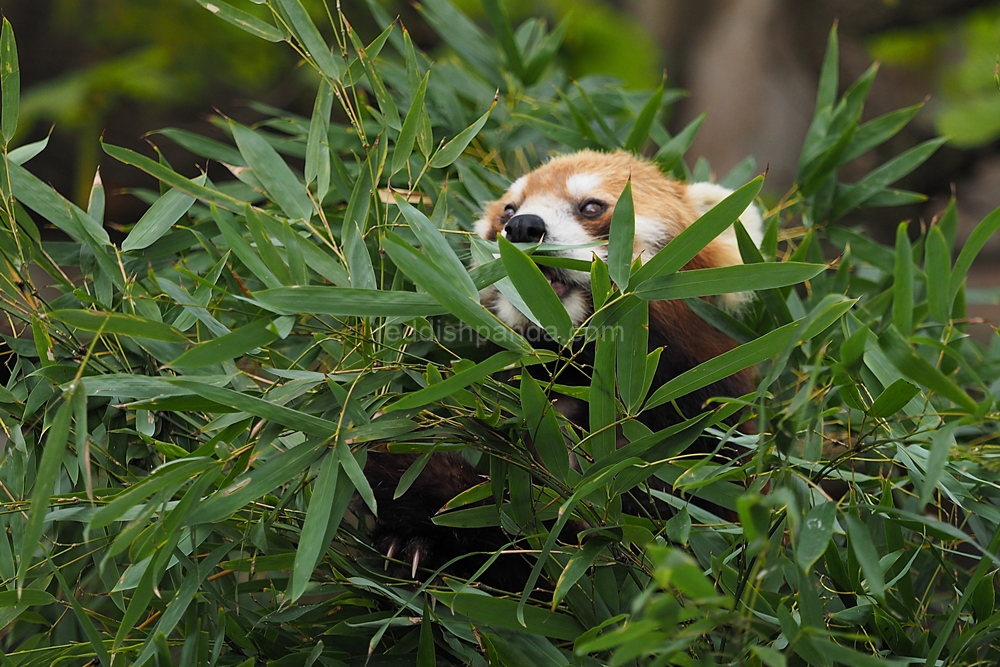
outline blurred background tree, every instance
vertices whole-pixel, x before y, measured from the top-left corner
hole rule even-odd
[[[673,0],[506,0],[508,10],[516,22],[533,15],[554,24],[566,20],[567,36],[560,56],[571,75],[603,72],[637,89],[655,86],[665,69],[671,85],[692,91],[669,125],[675,132],[704,110],[709,116],[690,154],[705,157],[716,173],[725,173],[748,154],[769,168],[769,190],[780,193],[791,182],[798,150],[811,117],[817,77],[827,30],[837,20],[842,44],[841,82],[852,81],[873,57],[884,63],[866,110],[867,117],[930,99],[915,122],[870,161],[879,161],[940,132],[952,141],[899,186],[927,193],[932,199],[906,213],[929,221],[957,189],[961,219],[971,225],[1000,203],[1000,94],[993,76],[1000,49],[1000,3],[994,0],[729,0],[695,3]],[[103,133],[113,143],[142,149],[145,133],[168,125],[209,132],[205,115],[214,108],[243,120],[255,120],[248,98],[308,116],[314,82],[281,45],[271,46],[220,22],[194,0],[2,0],[0,7],[17,29],[25,94],[20,143],[44,137],[54,125],[50,147],[32,166],[37,173],[79,203],[85,200],[100,160],[110,194],[107,217],[112,224],[132,224],[144,207],[123,189],[137,185],[137,174],[101,157],[97,140]],[[421,49],[435,50],[435,38],[414,6],[406,0],[379,0],[391,14],[399,14]],[[889,235],[901,214],[874,208],[866,221],[874,235]],[[177,168],[193,170],[188,157],[169,141],[156,142]],[[1000,283],[987,254],[972,285]],[[461,0],[462,9],[485,22],[479,0]],[[343,0],[347,13],[366,22],[368,11],[352,11],[345,5],[377,0]],[[318,18],[326,12],[321,0],[306,2]],[[252,13],[261,7],[245,0],[235,4]],[[993,241],[992,260],[1000,259],[1000,241]],[[372,26],[358,25],[362,34],[374,34]],[[859,163],[859,173],[873,166]]]

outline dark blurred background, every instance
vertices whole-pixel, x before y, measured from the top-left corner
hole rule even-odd
[[[813,112],[816,84],[830,26],[837,21],[841,45],[841,89],[845,88],[875,59],[883,64],[866,108],[866,118],[928,99],[915,121],[879,153],[854,166],[859,174],[910,146],[940,133],[951,137],[947,145],[899,186],[929,194],[930,200],[919,208],[875,210],[862,220],[875,238],[890,239],[899,220],[930,221],[956,191],[964,233],[1000,203],[1000,93],[994,72],[1000,52],[1000,2],[994,0],[624,0],[506,0],[514,22],[541,15],[554,22],[569,16],[567,39],[560,56],[572,75],[598,71],[615,75],[631,88],[652,88],[667,71],[669,86],[689,89],[691,96],[675,107],[668,126],[675,131],[703,110],[710,114],[688,158],[706,157],[716,173],[723,174],[749,154],[754,156],[760,169],[769,166],[768,193],[778,198],[792,181],[802,140]],[[246,100],[254,100],[309,116],[316,83],[285,44],[265,43],[219,20],[192,0],[0,0],[0,8],[15,27],[22,75],[22,119],[18,144],[42,138],[53,128],[48,149],[29,164],[33,172],[79,203],[85,203],[98,164],[109,195],[107,220],[111,226],[132,224],[146,207],[128,189],[156,186],[136,171],[119,165],[101,154],[98,138],[147,152],[145,133],[170,125],[212,135],[214,129],[206,119],[215,109],[244,121],[256,118]],[[995,303],[1000,294],[1000,239],[992,240],[971,278],[976,300]],[[409,2],[380,0],[390,13],[401,16],[418,46],[432,53],[441,46]],[[364,0],[340,1],[359,33],[370,39],[377,33]],[[196,174],[193,158],[168,141],[153,138],[176,169]],[[479,0],[456,2],[473,17],[482,17]],[[265,10],[249,0],[228,0],[248,12]],[[318,19],[325,15],[320,0],[305,0]],[[1000,309],[978,311],[1000,321]]]

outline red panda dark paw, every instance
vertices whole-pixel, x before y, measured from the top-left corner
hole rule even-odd
[[[407,536],[391,533],[385,533],[377,536],[374,540],[376,548],[385,555],[384,569],[388,571],[391,564],[394,560],[409,564],[410,578],[416,579],[418,569],[423,565],[433,562],[435,541],[431,538],[421,535],[411,535]]]

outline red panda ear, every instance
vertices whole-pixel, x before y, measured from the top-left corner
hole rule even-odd
[[[734,191],[717,184],[704,182],[690,184],[687,189],[687,197],[699,216],[704,214],[723,200]],[[740,216],[740,220],[748,233],[759,247],[763,237],[763,223],[761,215],[755,204],[751,204]]]

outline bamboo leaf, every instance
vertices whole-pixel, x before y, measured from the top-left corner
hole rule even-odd
[[[636,286],[634,295],[647,301],[709,296],[753,290],[763,290],[794,285],[813,278],[826,269],[825,265],[794,262],[780,262],[743,265],[705,269],[688,270],[648,280]]]
[[[316,26],[299,0],[274,0],[287,16],[289,23],[288,28],[305,49],[306,55],[312,59],[322,74],[333,81],[339,81],[343,72],[343,66],[333,55]]]
[[[273,199],[289,218],[309,220],[313,213],[313,206],[306,189],[273,147],[256,133],[243,125],[230,120],[229,124],[240,153]],[[293,0],[282,0],[287,3]]]
[[[611,221],[608,250],[608,267],[610,276],[619,289],[624,290],[629,282],[630,274],[634,251],[635,213],[632,195],[631,179],[630,177],[614,208]]]
[[[122,243],[121,249],[126,252],[147,248],[167,233],[174,224],[184,216],[194,203],[195,197],[175,189],[171,189],[154,203],[142,216]],[[208,174],[204,174],[194,181],[200,185],[204,185]]]
[[[913,265],[912,248],[908,235],[908,223],[899,223],[897,230],[894,276],[895,280],[893,292],[893,322],[898,330],[907,336],[913,331]]]
[[[265,22],[255,16],[237,8],[221,0],[196,0],[202,7],[231,24],[257,37],[270,42],[279,42],[284,40],[286,36],[284,32]]]
[[[434,168],[443,168],[449,166],[457,160],[472,141],[485,125],[497,103],[497,97],[495,97],[489,109],[476,121],[449,141],[431,157],[429,165]]]
[[[59,407],[52,421],[39,458],[27,521],[24,525],[17,572],[17,592],[19,596],[23,594],[29,568],[36,552],[40,547],[44,548],[42,541],[42,531],[50,500],[60,468],[62,467],[67,444],[72,413],[72,394],[83,391],[83,384],[77,383],[70,388]]]
[[[2,117],[0,117],[0,125],[5,144],[9,143],[14,136],[17,128],[20,103],[20,71],[16,43],[12,27],[9,21],[4,17],[0,37],[0,106],[2,106]]]
[[[272,330],[270,319],[260,319],[213,340],[194,346],[168,364],[173,368],[187,368],[201,367],[220,363],[243,355],[255,349],[269,344],[278,337]]]
[[[393,150],[391,165],[391,175],[399,172],[407,163],[412,153],[422,114],[426,113],[424,101],[430,74],[430,70],[428,70],[414,93],[410,107],[402,124],[399,136]]]
[[[312,496],[309,502],[292,570],[288,596],[291,602],[298,600],[306,590],[313,572],[328,545],[325,540],[326,530],[334,503],[339,472],[338,456],[332,451],[327,451],[322,461],[314,484]]]
[[[133,315],[80,310],[56,310],[48,314],[48,318],[85,331],[124,335],[134,337],[174,342],[187,342],[187,338],[173,327],[163,323]]]
[[[703,215],[677,236],[632,275],[630,286],[637,286],[654,277],[674,273],[682,268],[715,238],[735,222],[744,211],[750,206],[763,184],[763,176],[759,176],[728,196],[721,202]]]
[[[460,371],[449,377],[410,394],[386,407],[385,412],[403,410],[410,410],[437,401],[471,385],[518,362],[522,355],[516,352],[507,351],[497,353],[486,360],[467,369]]]
[[[501,257],[509,278],[531,313],[549,336],[563,345],[567,345],[573,336],[573,323],[562,302],[549,281],[531,259],[504,237],[497,236]]]
[[[661,80],[660,84],[643,106],[632,127],[625,142],[624,150],[634,153],[639,153],[646,142],[650,131],[659,113],[663,100],[665,81]]]
[[[320,286],[290,286],[253,292],[253,298],[266,307],[278,313],[306,313],[361,317],[427,317],[444,314],[449,311],[428,293]]]

